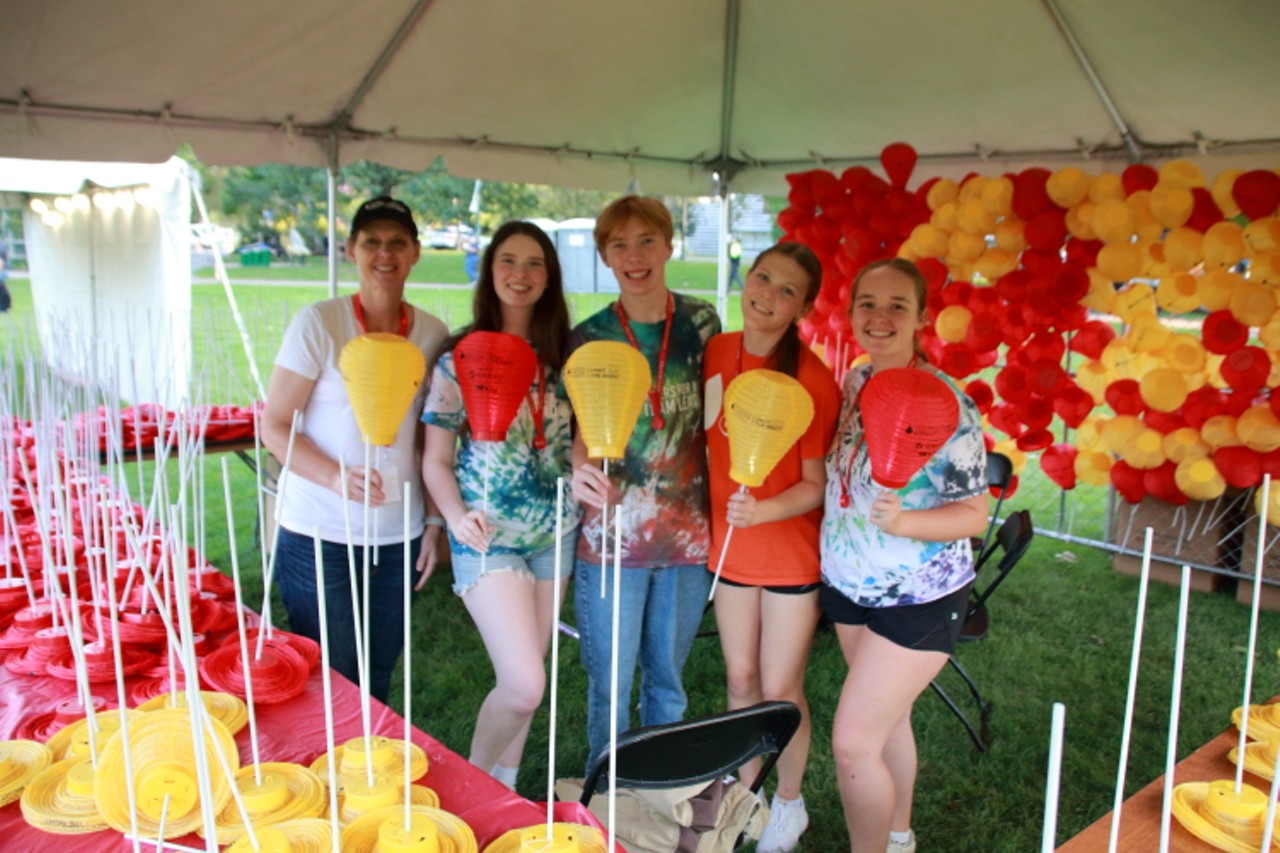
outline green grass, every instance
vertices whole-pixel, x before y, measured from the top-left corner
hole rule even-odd
[[[995,704],[993,749],[980,756],[941,702],[927,693],[917,702],[914,718],[921,760],[914,824],[925,848],[987,852],[1036,850],[1039,844],[1051,704],[1065,702],[1067,717],[1058,836],[1063,841],[1111,809],[1124,709],[1137,594],[1137,579],[1113,572],[1107,552],[1040,537],[992,602],[993,628],[986,641],[963,646],[957,655]],[[461,603],[450,591],[449,571],[439,570],[413,605],[413,723],[456,751],[466,754],[476,709],[493,682],[485,651]],[[1192,594],[1179,744],[1183,756],[1228,726],[1230,710],[1240,703],[1250,611],[1225,592]],[[1126,791],[1135,791],[1163,772],[1177,602],[1176,589],[1154,583],[1150,591]],[[804,790],[812,822],[800,849],[813,853],[848,849],[829,747],[832,720],[845,670],[833,633],[821,631],[808,663],[808,695],[814,717],[814,747]],[[233,288],[258,345],[257,362],[267,372],[285,320],[294,309],[325,294],[324,286],[237,286]],[[216,373],[247,372],[220,287],[195,287],[195,354],[211,384]],[[556,764],[559,775],[580,775],[585,758],[585,682],[573,640],[561,644]],[[235,513],[233,526],[246,601],[256,608],[263,600],[253,475],[247,467],[232,459],[228,467]],[[697,639],[686,673],[692,715],[724,708],[724,670],[716,638]],[[208,559],[229,572],[231,562],[222,492],[221,457],[205,460],[205,505]],[[1256,701],[1280,692],[1279,613],[1262,613],[1252,699]],[[541,800],[545,789],[548,714],[545,705],[536,718],[518,785],[523,794]],[[12,281],[15,311],[0,317],[0,362],[8,358],[9,342],[29,340],[31,297],[26,281]],[[412,288],[408,298],[458,325],[465,320],[469,294],[463,289]],[[579,319],[608,297],[575,297],[574,312]],[[1023,478],[1024,497],[1045,485],[1030,465]],[[951,694],[967,706],[961,684],[943,674]],[[1100,515],[1101,489],[1088,509]],[[392,705],[401,706],[402,688],[397,686]],[[151,489],[149,469],[143,469],[143,483]],[[1021,507],[1017,494],[1005,510]],[[575,621],[569,604],[564,620]]]

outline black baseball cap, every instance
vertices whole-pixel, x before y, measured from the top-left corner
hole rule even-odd
[[[363,203],[356,212],[351,223],[350,233],[353,237],[359,230],[376,221],[385,220],[396,222],[409,230],[415,240],[418,239],[419,230],[408,206],[402,202],[389,196],[379,196]]]

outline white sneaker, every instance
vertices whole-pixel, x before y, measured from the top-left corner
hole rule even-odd
[[[772,801],[769,821],[756,846],[756,853],[788,853],[796,848],[801,835],[808,826],[809,820],[802,796],[792,800],[782,800],[775,796]]]
[[[886,853],[916,853],[916,838],[913,832],[909,830],[909,836],[907,841],[903,842],[890,839],[887,848]]]

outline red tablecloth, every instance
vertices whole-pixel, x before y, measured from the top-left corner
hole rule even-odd
[[[437,791],[441,807],[457,815],[472,827],[481,848],[509,829],[536,824],[545,820],[545,806],[521,797],[417,728],[411,730],[412,741],[427,751],[429,771],[420,782]],[[256,708],[261,760],[308,764],[326,749],[322,679],[316,670],[303,693],[286,702]],[[17,677],[0,666],[0,740],[11,739],[16,728],[26,716],[48,711],[59,702],[74,697],[74,684],[55,679]],[[28,851],[56,849],[61,853],[126,849],[128,843],[114,830],[79,836],[55,836],[30,827],[23,818],[18,802],[0,809],[0,849]],[[340,744],[362,733],[359,689],[343,677],[333,675],[335,741]],[[396,738],[403,738],[404,718],[372,698],[372,732]],[[591,814],[574,803],[557,805],[557,819],[599,826]],[[237,736],[242,765],[252,761],[247,725]],[[115,685],[96,686],[94,692],[114,703]],[[203,842],[194,836],[180,841],[193,843],[203,850]]]

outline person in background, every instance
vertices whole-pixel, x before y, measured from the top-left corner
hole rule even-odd
[[[608,747],[610,685],[614,508],[622,512],[620,637],[618,651],[617,731],[629,729],[632,689],[636,666],[641,666],[640,717],[643,726],[681,720],[687,703],[681,675],[702,615],[711,578],[705,569],[709,545],[706,450],[701,389],[703,354],[707,341],[721,329],[719,319],[710,303],[669,291],[664,269],[672,254],[673,223],[666,207],[657,199],[626,195],[608,205],[597,219],[594,235],[598,252],[619,283],[619,299],[579,324],[571,335],[571,350],[595,340],[620,341],[634,347],[649,361],[653,383],[622,460],[612,462],[607,477],[599,460],[589,460],[580,429],[574,443],[573,495],[585,506],[575,582],[575,608],[581,640],[581,661],[587,673],[589,759]],[[610,549],[607,570],[601,565],[602,509],[607,502]]]
[[[986,455],[979,415],[973,403],[950,380],[925,363],[916,336],[927,324],[925,279],[910,261],[894,259],[870,263],[854,280],[850,315],[853,335],[870,360],[847,373],[838,430],[825,464],[827,480],[821,536],[822,610],[834,625],[848,668],[833,724],[833,747],[839,788],[853,853],[911,853],[917,847],[910,823],[918,756],[910,716],[914,701],[943,667],[957,642],[974,576],[970,537],[981,534],[987,523]],[[930,371],[946,382],[959,400],[960,418],[955,432],[903,489],[889,492],[874,484],[865,445],[860,393],[874,372],[907,367]]]
[[[544,663],[552,630],[554,605],[563,596],[572,572],[580,511],[574,501],[564,501],[563,538],[556,542],[557,481],[569,477],[572,415],[568,403],[554,392],[565,358],[570,327],[559,262],[552,242],[540,228],[527,222],[513,221],[501,225],[485,253],[473,302],[473,322],[447,341],[435,366],[423,417],[427,427],[423,477],[449,531],[455,593],[461,598],[480,633],[493,666],[496,683],[481,705],[471,744],[470,761],[514,789],[529,725],[545,691]],[[539,359],[535,377],[503,443],[480,443],[471,439],[452,350],[459,340],[472,331],[504,332],[530,341]],[[563,578],[557,588],[554,577],[557,550],[560,554]]]
[[[825,483],[824,458],[832,440],[841,394],[829,368],[800,339],[797,323],[812,306],[821,285],[823,268],[813,252],[801,243],[780,243],[757,256],[747,275],[741,305],[744,331],[717,335],[708,345],[704,368],[706,417],[714,422],[707,435],[710,463],[712,541],[710,570],[714,568],[732,526],[734,530],[713,601],[726,668],[729,709],[745,708],[766,700],[793,701],[801,710],[802,723],[778,762],[778,780],[768,824],[755,848],[759,853],[793,851],[809,822],[800,788],[810,747],[811,723],[804,691],[804,674],[809,649],[819,617],[818,590],[820,586],[818,536]],[[730,448],[722,402],[725,389],[738,375],[758,367],[778,371],[799,380],[814,402],[814,418],[803,436],[788,450],[761,486],[742,493],[730,476]],[[760,761],[754,761],[739,774],[746,785],[759,773]]]
[[[480,238],[478,233],[471,231],[463,234],[461,238],[461,247],[464,253],[464,272],[469,283],[473,285],[477,284],[480,265]]]
[[[730,235],[727,254],[730,265],[727,289],[733,291],[735,283],[739,289],[744,286],[740,271],[743,248],[741,243],[735,235]]]
[[[368,590],[361,588],[358,595],[368,598],[369,625],[368,676],[370,695],[387,702],[392,673],[403,644],[403,551],[406,535],[421,587],[434,566],[441,520],[426,506],[419,476],[422,443],[418,421],[427,387],[423,379],[390,447],[375,449],[373,466],[366,473],[364,441],[337,365],[346,343],[364,333],[395,333],[408,339],[429,362],[448,333],[441,320],[403,301],[405,281],[421,255],[417,227],[407,205],[385,195],[363,203],[353,218],[345,251],[359,271],[359,292],[309,305],[294,317],[286,331],[269,384],[262,425],[263,442],[278,460],[285,460],[295,411],[303,415],[293,442],[288,475],[281,498],[275,573],[292,631],[319,640],[314,538],[318,534],[323,550],[327,625],[332,668],[354,682],[358,673],[348,562],[347,518],[361,585],[367,541],[372,565]],[[402,483],[410,483],[409,529],[405,531]],[[367,529],[362,505],[371,506]],[[345,460],[345,481],[341,479],[339,459]]]
[[[7,282],[9,275],[8,265],[9,257],[9,251],[6,243],[0,241],[0,313],[5,313],[10,310],[12,301],[10,292],[7,287]]]

